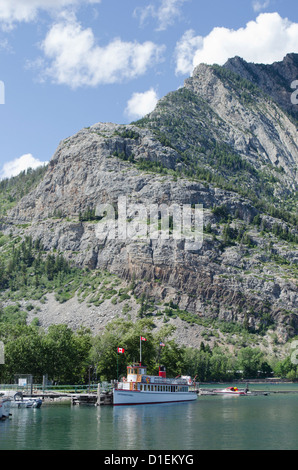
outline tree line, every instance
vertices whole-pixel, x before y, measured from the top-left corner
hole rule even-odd
[[[239,378],[267,377],[273,374],[294,379],[298,378],[297,366],[288,358],[271,364],[259,348],[244,347],[236,355],[216,346],[212,348],[202,342],[198,349],[180,345],[172,338],[175,327],[166,325],[156,332],[152,319],[144,318],[134,322],[122,319],[117,319],[108,324],[103,332],[93,337],[89,329],[81,328],[74,331],[65,325],[51,325],[47,331],[35,325],[0,323],[0,341],[4,342],[5,364],[0,365],[0,383],[13,383],[16,374],[33,374],[35,383],[41,383],[43,375],[48,375],[49,380],[62,384],[88,384],[89,373],[93,382],[111,381],[126,375],[126,368],[129,363],[139,361],[140,336],[145,336],[147,341],[142,345],[142,363],[148,366],[148,374],[157,374],[159,365],[166,365],[168,378],[180,375],[189,375],[198,382],[221,381],[229,381]],[[118,346],[125,350],[124,354],[117,354]]]

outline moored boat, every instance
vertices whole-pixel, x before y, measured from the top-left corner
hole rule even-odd
[[[20,393],[16,393],[11,403],[12,407],[19,408],[40,408],[42,404],[42,400],[39,398],[29,397],[25,397]]]
[[[193,401],[197,399],[197,394],[192,388],[193,384],[188,377],[182,378],[166,378],[166,372],[165,367],[159,367],[159,376],[147,375],[147,366],[143,366],[141,362],[132,364],[127,367],[127,377],[121,382],[117,382],[116,386],[113,391],[113,405],[130,405],[149,404],[168,403]]]
[[[199,393],[201,395],[216,395],[235,396],[243,396],[248,394],[248,389],[239,389],[236,387],[226,387],[228,388],[220,389],[210,389],[200,390]]]
[[[33,397],[24,397],[22,393],[23,392],[13,392],[9,391],[11,392],[4,392],[6,396],[6,398],[9,398],[11,403],[11,408],[40,408],[42,404],[42,399]]]
[[[5,420],[3,419],[9,418],[11,405],[11,400],[10,398],[3,395],[0,395],[0,420]]]

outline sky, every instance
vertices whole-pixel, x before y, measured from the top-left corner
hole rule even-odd
[[[209,64],[224,64],[228,58],[238,55],[248,61],[267,64],[282,60],[287,53],[298,52],[298,0],[86,0],[0,0],[0,179],[13,176],[29,167],[34,168],[48,162],[53,155],[60,141],[87,127],[99,122],[129,123],[142,117],[153,110],[158,100],[171,91],[178,89],[192,73],[195,66],[203,62]]]

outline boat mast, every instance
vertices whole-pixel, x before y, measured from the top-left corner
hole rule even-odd
[[[142,340],[140,335],[140,364],[141,366],[142,358],[142,345],[141,347]]]

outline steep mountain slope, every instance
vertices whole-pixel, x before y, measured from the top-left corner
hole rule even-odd
[[[298,141],[295,123],[275,100],[269,97],[254,83],[224,67],[200,65],[183,87],[160,100],[155,110],[143,119],[131,125],[96,124],[61,142],[40,184],[11,211],[0,227],[1,232],[14,238],[28,236],[40,241],[46,251],[60,253],[81,268],[107,270],[129,284],[133,281],[135,297],[146,296],[150,301],[150,309],[141,313],[160,317],[161,305],[172,306],[161,312],[177,324],[181,335],[189,311],[193,323],[205,323],[205,327],[216,322],[240,326],[247,331],[273,335],[277,343],[284,343],[298,332],[297,291],[297,187]],[[174,239],[170,230],[169,237],[150,238],[148,232],[151,222],[148,214],[140,216],[140,203],[148,210],[152,204],[171,206],[175,204],[192,206],[202,204],[204,208],[204,234],[202,246],[190,248],[185,240]],[[97,211],[99,204],[110,204],[114,209],[117,228],[122,217],[118,197],[125,197],[127,208],[125,215],[127,236],[122,238],[116,230],[114,238],[98,230],[100,215]],[[196,336],[188,334],[194,346],[199,346],[202,330]],[[170,211],[168,220],[171,227],[174,214]],[[140,237],[145,225],[148,237]],[[108,321],[111,309],[106,309]]]
[[[241,58],[237,57],[228,60],[224,67],[224,68],[233,72],[248,80],[260,88],[265,93],[276,101],[280,107],[297,120],[298,118],[298,109],[297,105],[293,104],[291,100],[291,96],[294,90],[291,87],[292,82],[298,79],[298,54],[291,53],[287,55],[282,62],[277,62],[269,65],[248,63]]]

